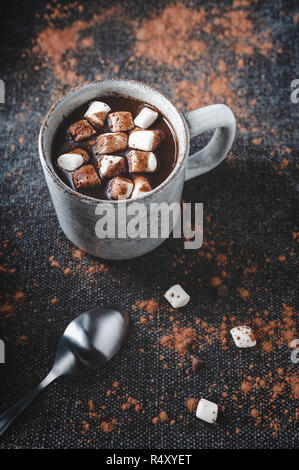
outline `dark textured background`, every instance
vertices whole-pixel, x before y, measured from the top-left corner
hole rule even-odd
[[[297,282],[295,258],[297,197],[295,179],[297,146],[294,138],[299,106],[290,102],[290,83],[298,74],[297,63],[295,1],[228,2],[183,2],[184,8],[206,11],[205,25],[212,24],[212,30],[184,32],[181,47],[188,49],[187,35],[197,34],[207,45],[207,51],[173,66],[150,58],[135,60],[136,32],[144,20],[161,15],[170,2],[128,2],[94,1],[69,4],[62,18],[49,18],[54,2],[30,2],[1,2],[0,77],[6,83],[6,104],[0,106],[1,218],[1,283],[0,336],[6,341],[6,365],[0,365],[0,412],[38,383],[48,371],[60,335],[73,317],[96,304],[118,302],[126,306],[132,318],[129,339],[121,353],[100,372],[79,378],[67,377],[51,385],[0,441],[0,448],[291,448],[298,446],[295,416],[298,404],[288,379],[298,374],[298,365],[292,364],[286,341],[280,341],[281,328],[274,328],[273,352],[266,353],[260,343],[252,350],[237,350],[228,336],[228,348],[224,350],[218,336],[223,315],[229,324],[248,323],[260,334],[254,320],[259,312],[267,325],[272,319],[280,324],[285,304],[295,311]],[[73,86],[102,77],[135,78],[156,85],[183,109],[224,101],[234,109],[238,123],[238,132],[230,157],[212,172],[185,184],[184,200],[203,202],[205,211],[204,246],[200,251],[184,250],[181,240],[169,240],[154,252],[137,260],[125,262],[103,262],[86,255],[77,260],[73,247],[60,230],[38,160],[37,139],[41,119],[54,101]],[[161,346],[158,339],[172,329],[169,306],[162,296],[163,291],[176,282],[181,283],[192,297],[189,305],[173,314],[180,327],[194,327],[199,335],[193,352],[206,360],[198,375],[190,373],[190,356],[179,357],[175,351]],[[114,5],[118,6],[117,13],[78,30],[78,37],[93,37],[93,46],[68,50],[61,59],[65,71],[71,69],[75,74],[68,76],[55,72],[55,59],[35,46],[45,27],[60,28],[72,26],[79,18],[86,22]],[[224,406],[216,426],[205,426],[186,409],[185,398],[202,396]],[[245,11],[253,28],[249,35],[239,31],[222,37],[222,25],[215,20],[240,10]],[[246,395],[239,388],[247,376],[264,378],[265,386]],[[152,317],[132,305],[153,298],[160,306]],[[230,292],[221,298],[210,284],[214,276],[222,278]],[[141,403],[146,413],[120,409],[130,395]],[[195,324],[195,317],[204,320],[212,327],[211,344],[205,341],[204,327]],[[218,77],[227,77],[223,97],[210,83]],[[174,422],[153,424],[152,420],[163,409]],[[109,434],[100,429],[101,421],[118,420],[115,429]],[[283,393],[272,401],[274,383],[283,383]],[[235,47],[245,39],[254,49],[243,53]],[[94,402],[99,418],[89,416],[89,399]],[[249,414],[252,406],[260,411],[262,418],[260,423]],[[227,70],[217,69],[218,59],[225,59]],[[248,299],[240,296],[240,287],[248,291]],[[141,314],[148,318],[148,324],[139,323]],[[84,433],[84,420],[90,424],[89,430]],[[120,385],[116,390],[111,386],[116,379]],[[219,254],[227,255],[223,266]],[[68,267],[72,270],[67,277],[63,271]]]

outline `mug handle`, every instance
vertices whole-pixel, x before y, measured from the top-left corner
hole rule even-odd
[[[191,111],[184,114],[186,120],[190,131],[190,138],[194,137],[206,131],[216,129],[209,143],[201,150],[190,156],[187,161],[186,174],[185,180],[187,181],[199,175],[206,173],[221,163],[221,162],[227,155],[232,145],[234,139],[236,128],[236,123],[234,115],[230,108],[222,103],[213,105]]]

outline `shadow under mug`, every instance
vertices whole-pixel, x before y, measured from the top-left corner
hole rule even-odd
[[[102,210],[114,208],[117,217],[117,213],[124,205],[128,206],[136,202],[144,204],[148,213],[151,203],[180,203],[184,182],[209,171],[219,164],[227,155],[234,140],[236,125],[233,113],[226,105],[220,104],[213,105],[198,109],[182,114],[162,93],[148,85],[133,80],[119,79],[108,79],[94,82],[76,89],[58,101],[49,111],[42,124],[39,137],[39,152],[41,163],[60,226],[68,239],[81,249],[94,256],[101,258],[116,260],[128,259],[140,256],[149,252],[161,244],[166,238],[98,238],[95,229],[99,217],[95,211],[99,204]],[[51,155],[53,139],[57,129],[64,118],[77,108],[90,101],[110,95],[115,93],[133,97],[152,105],[162,112],[172,126],[176,134],[178,143],[178,152],[176,165],[172,172],[162,184],[137,200],[124,200],[120,201],[100,200],[77,193],[68,186],[59,178],[54,169]],[[209,143],[201,150],[189,157],[190,138],[212,129],[216,129]]]

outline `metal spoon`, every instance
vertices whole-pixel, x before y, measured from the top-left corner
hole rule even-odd
[[[80,315],[71,322],[66,329],[59,343],[57,350],[53,367],[46,377],[34,390],[30,392],[0,416],[0,436],[4,433],[9,426],[45,387],[57,378],[63,375],[72,374],[80,374],[88,369],[101,367],[118,352],[125,341],[128,329],[129,320],[129,316],[120,306],[114,305],[107,305],[109,306],[96,307]]]

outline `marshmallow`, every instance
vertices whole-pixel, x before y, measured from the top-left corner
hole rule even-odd
[[[120,175],[126,173],[126,160],[124,157],[112,155],[103,155],[99,158],[98,163],[98,168],[103,178],[112,178]]]
[[[107,115],[111,110],[111,109],[106,103],[99,101],[95,101],[90,104],[90,105],[84,116],[86,118],[95,125],[102,127],[104,124]]]
[[[97,150],[99,154],[108,154],[116,151],[125,150],[127,146],[128,136],[124,133],[121,132],[117,133],[107,133],[99,135],[97,139]]]
[[[134,129],[129,136],[128,146],[131,148],[136,149],[147,151],[151,151],[155,149],[159,144],[162,137],[162,132],[157,130],[146,130]]]
[[[190,297],[185,291],[179,284],[176,284],[168,289],[164,295],[165,299],[166,298],[173,308],[179,308],[184,306],[189,302],[190,298]]]
[[[256,341],[253,333],[250,327],[248,326],[239,326],[230,330],[230,332],[235,343],[237,347],[242,348],[252,347],[256,345]]]
[[[76,142],[87,139],[96,134],[96,132],[86,119],[84,119],[78,121],[70,126],[68,130]]]
[[[211,424],[215,423],[218,415],[218,405],[210,401],[205,399],[201,399],[198,404],[196,412],[196,416],[200,419]]]
[[[153,189],[151,187],[151,186],[149,182],[146,177],[140,175],[134,179],[134,189],[132,193],[132,199],[135,198],[139,198],[143,196]]]
[[[129,170],[131,173],[154,172],[157,168],[157,160],[154,154],[155,153],[135,150],[131,150],[128,154]]]
[[[147,107],[144,107],[139,113],[134,120],[135,127],[139,127],[143,129],[146,129],[151,126],[158,116],[158,112],[154,110]]]
[[[85,165],[73,172],[72,176],[75,187],[77,190],[86,189],[92,189],[101,184],[101,181],[93,166],[94,165],[89,164]]]
[[[89,155],[87,151],[80,148],[75,148],[71,150],[70,151],[69,153],[81,155],[84,163],[87,163],[90,159]]]
[[[132,181],[126,178],[117,176],[119,177],[117,177],[112,180],[109,187],[109,194],[111,198],[112,199],[116,199],[120,200],[127,199],[129,198],[131,194],[133,189],[133,185]]]
[[[64,170],[69,171],[73,171],[77,169],[81,166],[83,165],[83,159],[82,155],[77,154],[73,153],[67,153],[60,155],[57,160],[57,165]]]
[[[118,111],[109,114],[108,119],[109,125],[112,132],[128,131],[134,128],[134,124],[133,119],[131,112],[123,111]]]

